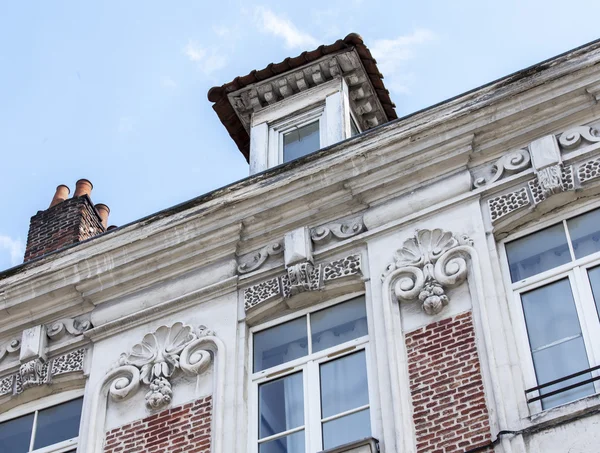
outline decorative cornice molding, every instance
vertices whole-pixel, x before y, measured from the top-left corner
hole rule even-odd
[[[274,256],[279,255],[283,253],[284,249],[283,245],[279,242],[275,242],[264,247],[260,250],[254,254],[250,260],[238,265],[237,270],[239,274],[244,274],[252,272],[258,269],[267,261],[270,256]]]
[[[456,237],[453,233],[441,229],[427,230],[417,230],[414,237],[407,239],[396,253],[394,261],[387,267],[381,278],[383,283],[391,274],[396,280],[394,288],[394,294],[398,300],[411,301],[417,299],[421,301],[423,310],[430,315],[438,314],[450,301],[444,289],[458,286],[467,278],[467,268],[466,259],[471,253],[473,243],[471,239],[465,236]]]
[[[485,168],[482,176],[475,177],[473,184],[476,189],[493,183],[505,177],[515,174],[528,168],[531,166],[531,160],[529,151],[525,148],[509,152],[509,153],[501,157],[494,163]]]
[[[83,369],[85,353],[85,348],[81,348],[62,355],[58,356],[47,361],[42,358],[37,358],[24,362],[20,367],[18,372],[0,379],[0,397],[8,395],[17,395],[29,388],[38,386],[51,384],[55,377],[78,372],[83,375]]]
[[[172,326],[161,326],[152,333],[146,334],[140,343],[134,345],[128,353],[122,353],[119,359],[117,370],[132,371],[132,380],[128,385],[123,385],[119,378],[114,380],[110,392],[111,396],[116,400],[124,399],[130,391],[137,390],[140,382],[150,387],[145,396],[146,406],[152,410],[159,409],[167,405],[171,402],[173,391],[170,379],[179,370],[186,373],[199,375],[208,369],[212,361],[212,357],[208,351],[197,347],[202,343],[201,337],[214,336],[214,333],[201,326],[196,334],[191,326],[176,321]]]
[[[244,304],[246,313],[263,303],[278,297],[289,298],[301,292],[321,290],[327,282],[347,277],[362,275],[361,254],[355,254],[323,264],[313,265],[310,261],[289,266],[286,273],[254,285],[244,290]]]
[[[330,223],[322,226],[316,227],[311,229],[310,234],[313,243],[318,244],[327,244],[334,238],[341,240],[347,239],[366,231],[362,216],[346,221]]]
[[[246,130],[249,132],[252,114],[291,96],[303,92],[332,80],[343,77],[349,88],[351,109],[354,111],[363,130],[374,127],[387,121],[387,116],[370,82],[369,77],[361,63],[360,58],[355,51],[345,52],[334,55],[329,55],[314,63],[289,72],[284,75],[259,82],[228,94],[231,103]]]

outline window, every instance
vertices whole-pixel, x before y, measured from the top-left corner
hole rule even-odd
[[[49,407],[0,423],[0,452],[23,453],[31,452],[42,453],[72,453],[76,452],[83,398],[79,398]]]
[[[283,134],[283,162],[285,163],[311,153],[320,149],[320,140],[319,121],[316,121],[303,126],[296,127],[291,131]]]
[[[600,351],[600,208],[566,220],[505,244],[512,289],[524,324],[523,338],[530,352],[532,372],[527,384],[533,384],[527,392],[528,402],[541,401],[541,409],[549,409],[597,393],[600,389],[595,379],[598,375],[594,359]]]
[[[371,436],[371,430],[367,367],[369,354],[366,309],[364,295],[351,300],[319,310],[266,329],[255,332],[253,336],[253,365],[252,386],[257,404],[256,441],[254,451],[260,453],[313,453]]]

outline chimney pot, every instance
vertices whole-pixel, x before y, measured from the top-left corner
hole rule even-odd
[[[52,207],[66,200],[68,197],[70,193],[70,189],[65,185],[60,184],[62,185],[57,186],[55,194],[53,198],[49,207],[51,208]]]
[[[81,179],[76,182],[76,187],[74,195],[74,197],[79,197],[85,195],[91,196],[91,192],[93,188],[92,184],[89,180],[85,179]]]
[[[109,207],[105,204],[101,203],[99,203],[95,205],[96,210],[98,213],[100,217],[105,230],[107,229],[108,221],[108,219],[110,211]]]

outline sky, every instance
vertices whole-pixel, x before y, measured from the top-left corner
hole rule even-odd
[[[66,183],[73,193],[77,179],[86,178],[93,182],[92,201],[111,207],[109,223],[120,226],[248,176],[248,165],[212,109],[206,95],[210,87],[231,81],[237,76],[344,37],[351,32],[359,33],[376,58],[401,117],[596,39],[600,38],[600,1],[507,0],[499,1],[472,0],[432,1],[305,0],[300,2],[106,0],[93,2],[42,0],[2,2],[0,15],[0,270],[21,264],[31,215],[48,207],[57,185]]]

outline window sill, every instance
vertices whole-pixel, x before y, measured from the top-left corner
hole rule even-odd
[[[322,451],[321,453],[375,453],[379,452],[378,441],[374,438],[371,437],[356,441],[346,444],[330,449]]]
[[[530,426],[535,426],[542,428],[546,425],[551,425],[577,417],[584,416],[591,412],[597,412],[600,408],[600,394],[596,394],[540,412],[532,414],[527,418],[529,422]]]

